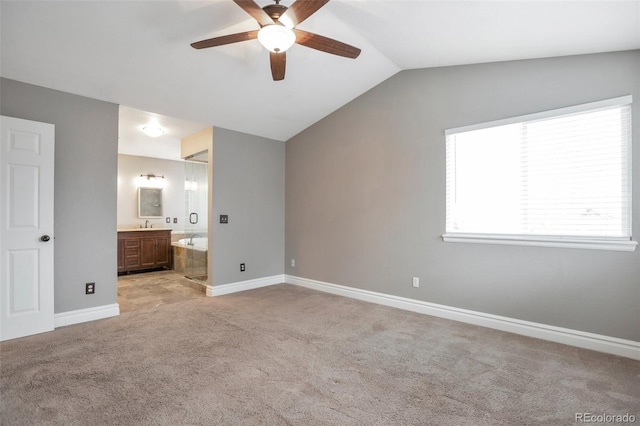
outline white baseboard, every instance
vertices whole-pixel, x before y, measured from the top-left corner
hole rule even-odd
[[[238,282],[212,286],[207,284],[206,295],[212,297],[258,288],[277,284],[281,284],[285,282],[285,275],[283,274]]]
[[[640,342],[633,341],[538,323],[526,321],[442,305],[401,297],[298,277],[286,274],[284,282],[325,292],[374,303],[434,316],[490,328],[568,345],[640,360]]]
[[[55,328],[106,318],[120,315],[119,306],[116,302],[113,304],[100,306],[96,307],[58,313],[54,315],[54,324]]]

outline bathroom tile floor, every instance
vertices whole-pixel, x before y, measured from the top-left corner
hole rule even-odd
[[[118,302],[121,313],[140,310],[156,309],[162,305],[170,304],[200,297],[205,297],[204,287],[197,284],[185,278],[183,274],[172,271],[159,271],[118,276]]]

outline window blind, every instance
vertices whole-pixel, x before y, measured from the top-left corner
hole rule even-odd
[[[451,233],[567,237],[629,240],[631,236],[631,96],[619,98],[521,117],[446,131],[446,232]]]

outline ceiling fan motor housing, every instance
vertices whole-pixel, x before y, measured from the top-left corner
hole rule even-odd
[[[262,8],[274,21],[278,21],[279,19],[284,13],[288,8],[286,6],[278,4],[272,4],[266,6]]]

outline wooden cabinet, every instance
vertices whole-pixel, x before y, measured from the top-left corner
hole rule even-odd
[[[172,267],[172,261],[171,236],[170,231],[166,238],[160,238],[156,239],[156,256],[155,261],[156,265],[161,265],[166,266],[170,268]]]
[[[171,230],[148,230],[118,231],[118,273],[157,269],[171,269]]]
[[[120,272],[124,271],[125,265],[125,260],[124,239],[122,239],[118,238],[117,259],[117,266],[118,272]]]

